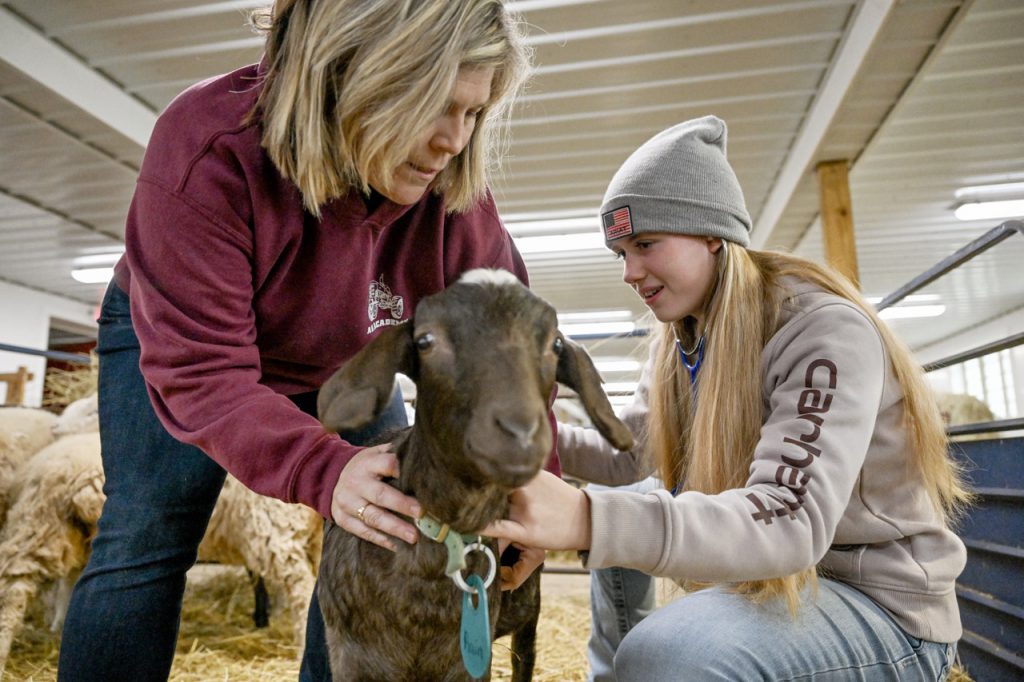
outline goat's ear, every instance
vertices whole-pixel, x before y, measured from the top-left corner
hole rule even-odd
[[[601,386],[601,378],[592,360],[583,347],[565,338],[559,333],[562,343],[562,349],[559,358],[556,377],[559,382],[575,390],[588,414],[599,432],[618,450],[627,450],[633,447],[633,438],[629,430],[616,416]]]
[[[319,391],[317,405],[319,419],[326,429],[334,432],[359,428],[370,423],[383,412],[389,403],[393,392],[396,373],[401,372],[413,376],[412,322],[407,322],[387,329],[357,353],[326,381]]]

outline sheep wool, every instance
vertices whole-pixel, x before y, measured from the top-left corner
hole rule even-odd
[[[57,422],[57,416],[43,409],[15,407],[0,408],[0,527],[2,527],[11,501],[9,490],[14,478],[16,469],[29,459],[34,454],[54,441],[54,428]]]
[[[228,476],[198,551],[198,560],[246,567],[254,574],[263,578],[274,604],[280,604],[291,614],[296,642],[301,647],[304,641],[309,601],[314,589],[319,564],[323,533],[322,519],[316,512],[302,505],[290,504],[252,492],[236,479]]]
[[[98,403],[98,394],[94,392],[87,396],[71,403],[65,408],[57,419],[53,429],[54,433],[57,437],[75,433],[95,432],[99,430]]]
[[[70,433],[45,446],[14,471],[8,490],[11,503],[7,521],[0,532],[0,679],[13,641],[21,627],[28,607],[42,585],[56,581],[58,593],[52,627],[56,631],[62,623],[71,587],[84,567],[105,498],[100,441],[93,409],[95,397],[61,416],[60,429],[65,433],[84,428],[85,433]],[[299,651],[304,640],[308,606],[318,568],[322,538],[322,520],[317,513],[306,507],[258,495],[228,476],[199,550],[199,560],[244,566],[253,574],[262,577],[274,601],[290,614]],[[0,430],[0,446],[5,442],[5,433]]]
[[[29,604],[44,583],[77,576],[85,564],[88,554],[88,545],[95,530],[105,498],[102,492],[103,476],[98,432],[67,436],[42,449],[19,470],[11,490],[12,505],[0,536],[0,674],[5,665],[13,638],[20,629]]]

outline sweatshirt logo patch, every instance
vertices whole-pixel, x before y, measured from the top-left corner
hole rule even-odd
[[[631,215],[630,208],[628,205],[602,214],[602,224],[606,242],[632,235],[634,230],[631,220]]]
[[[368,294],[368,317],[371,323],[367,329],[367,335],[383,326],[396,325],[401,323],[404,310],[404,298],[399,295],[395,295],[388,286],[384,283],[383,274],[377,280],[370,283]],[[392,317],[378,320],[378,316],[382,310],[388,311]]]
[[[809,363],[805,375],[805,386],[797,401],[797,419],[803,420],[812,427],[809,433],[799,433],[797,438],[786,436],[782,441],[788,446],[794,446],[804,452],[794,456],[798,451],[793,448],[787,448],[776,471],[775,484],[789,490],[793,499],[788,500],[769,492],[764,494],[782,506],[770,508],[758,494],[750,493],[745,496],[757,508],[751,517],[756,521],[761,521],[770,526],[774,518],[786,516],[795,519],[795,513],[803,506],[811,476],[810,471],[816,459],[821,456],[822,450],[814,445],[820,436],[827,415],[832,405],[833,395],[830,391],[836,389],[838,377],[838,367],[831,360],[820,358]],[[815,384],[815,375],[819,369],[826,373],[818,375],[824,382]]]

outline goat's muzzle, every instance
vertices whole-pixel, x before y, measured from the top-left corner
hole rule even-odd
[[[514,409],[496,406],[490,409],[483,409],[473,416],[466,435],[466,446],[481,472],[491,481],[511,487],[523,485],[535,475],[543,465],[551,449],[552,441],[546,410]]]

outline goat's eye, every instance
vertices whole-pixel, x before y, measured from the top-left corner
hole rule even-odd
[[[563,349],[563,342],[561,338],[555,338],[552,345],[552,349],[555,354],[560,354]]]
[[[415,344],[418,350],[423,351],[427,350],[432,347],[435,339],[434,335],[428,332],[421,335],[415,339]]]

